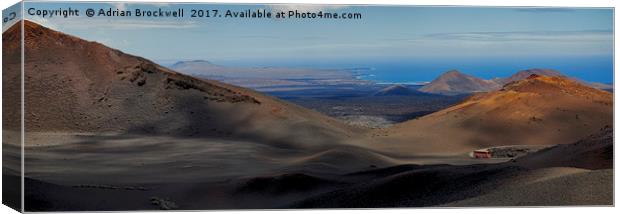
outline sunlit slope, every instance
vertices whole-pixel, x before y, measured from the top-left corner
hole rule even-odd
[[[613,126],[613,97],[611,93],[589,87],[573,80],[562,77],[555,77],[532,75],[526,79],[508,84],[498,91],[477,94],[454,106],[418,119],[405,122],[385,130],[380,130],[374,133],[376,143],[376,147],[398,151],[417,153],[464,153],[475,149],[493,146],[510,145],[537,145],[558,144],[574,142],[593,133],[606,126]]]

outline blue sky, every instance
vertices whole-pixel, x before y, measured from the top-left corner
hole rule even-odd
[[[355,12],[363,15],[361,20],[301,20],[197,18],[138,18],[134,17],[90,18],[44,18],[26,15],[30,19],[52,28],[90,40],[97,41],[131,54],[137,55],[163,63],[187,59],[203,59],[227,65],[262,66],[277,66],[294,65],[300,66],[327,65],[355,66],[358,61],[360,65],[373,66],[367,62],[397,63],[434,62],[440,66],[427,66],[426,70],[410,70],[406,72],[443,72],[435,69],[467,67],[465,71],[487,77],[497,76],[515,69],[526,69],[530,66],[545,66],[562,69],[567,73],[592,81],[611,82],[613,75],[613,9],[529,8],[451,7],[324,6],[316,5],[229,5],[177,4],[57,3],[38,3],[28,2],[24,8],[51,9],[72,7],[82,10],[87,8],[154,9],[160,8],[164,9],[185,8],[187,17],[191,8],[204,7],[221,11],[266,8],[272,10],[282,10],[297,9],[307,11]],[[570,59],[572,66],[557,66]],[[485,63],[494,65],[485,67]]]

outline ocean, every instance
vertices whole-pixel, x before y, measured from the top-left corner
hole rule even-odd
[[[417,84],[431,81],[445,72],[454,69],[470,75],[485,79],[490,79],[500,77],[507,77],[521,70],[536,68],[555,69],[566,75],[590,82],[613,83],[613,56],[574,56],[552,57],[527,57],[522,57],[447,58],[435,58],[421,59],[417,58],[365,59],[348,59],[344,60],[324,59],[307,60],[303,59],[279,60],[254,60],[213,62],[228,66],[259,67],[283,67],[329,69],[343,69],[354,70],[359,74],[358,78],[382,83]]]

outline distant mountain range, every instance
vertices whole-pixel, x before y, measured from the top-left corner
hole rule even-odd
[[[486,80],[462,73],[457,70],[451,70],[443,74],[428,84],[418,90],[427,93],[449,95],[494,91],[509,83],[522,80],[534,74],[544,76],[561,77],[559,76],[565,77],[563,74],[558,71],[550,69],[529,69],[520,71],[509,77],[505,78],[497,78],[490,80]],[[574,78],[566,77],[569,78],[581,82],[595,88],[603,90],[609,90],[614,89],[612,85],[600,83],[593,83],[585,82]]]
[[[206,60],[191,60],[187,61],[179,61],[168,67],[176,71],[193,76],[214,79],[244,87],[259,88],[285,86],[294,86],[330,84],[335,82],[344,83],[357,83],[354,73],[346,70],[328,69],[279,68],[275,67],[230,67],[218,65]],[[451,70],[444,73],[429,83],[418,89],[417,91],[431,94],[452,95],[465,94],[494,91],[511,82],[522,80],[533,74],[548,76],[567,76],[556,70],[535,68],[520,71],[506,78],[496,78],[487,80],[463,73],[457,70]],[[395,84],[376,92],[373,96],[400,95],[408,95],[417,93],[415,89],[411,89],[399,84]],[[608,84],[579,81],[592,87],[603,90],[612,91],[614,86]],[[576,80],[577,78],[567,77]]]

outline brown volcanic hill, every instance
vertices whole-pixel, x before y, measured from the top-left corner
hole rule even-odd
[[[500,78],[495,80],[498,84],[503,85],[507,84],[508,83],[525,79],[533,74],[541,75],[546,76],[564,76],[558,71],[550,69],[539,69],[535,68],[533,69],[529,69],[520,71],[507,78]]]
[[[493,81],[485,80],[469,75],[464,74],[456,70],[452,70],[443,74],[428,84],[418,90],[426,93],[443,94],[449,95],[458,94],[464,94],[476,92],[490,91],[492,90],[499,89],[500,85]]]
[[[576,78],[568,77],[556,70],[550,69],[540,69],[536,68],[530,69],[520,71],[509,77],[505,78],[498,78],[493,80],[502,86],[511,82],[522,80],[534,74],[539,75],[548,76],[565,77],[576,81],[588,86],[599,89],[609,91],[613,90],[613,85],[595,82],[588,82],[580,80]]]
[[[401,123],[374,135],[385,136],[377,141],[389,143],[374,145],[389,150],[422,153],[462,154],[475,149],[505,145],[550,145],[574,142],[587,136],[606,126],[611,126],[613,122],[613,97],[611,93],[589,87],[578,82],[564,77],[553,77],[533,75],[526,79],[508,84],[498,91],[477,94],[454,106],[418,119]]]
[[[395,85],[389,86],[380,90],[373,94],[375,96],[403,96],[410,95],[420,93],[418,92],[416,93],[416,92],[402,85],[397,85],[399,84]]]
[[[161,135],[225,137],[250,139],[254,141],[267,142],[278,145],[297,146],[328,144],[347,137],[355,130],[337,121],[310,110],[246,89],[214,81],[194,78],[165,68],[143,58],[130,55],[95,42],[90,42],[46,28],[30,21],[24,21],[25,43],[25,125],[28,132],[100,133],[104,132]],[[19,46],[7,46],[3,50],[4,67],[19,67]],[[19,38],[20,26],[17,24],[3,34],[3,43]],[[14,82],[19,82],[19,70],[3,73],[3,84],[9,86]],[[5,100],[19,100],[19,97],[5,97]],[[7,124],[18,118],[4,120]]]

